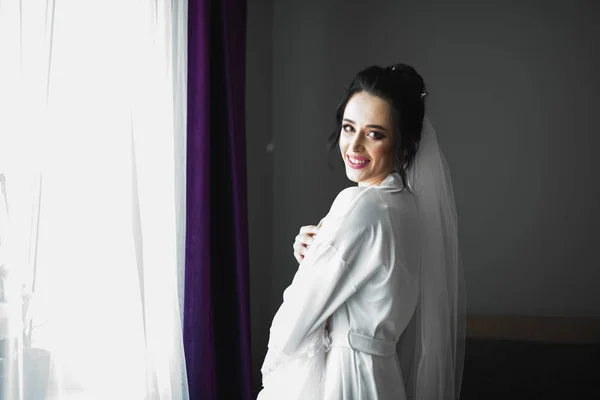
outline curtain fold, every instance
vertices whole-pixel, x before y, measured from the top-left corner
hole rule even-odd
[[[184,321],[184,338],[188,374],[190,378],[190,398],[195,399],[248,399],[252,398],[250,360],[248,250],[246,197],[245,116],[244,112],[246,4],[243,0],[212,1],[203,0],[189,3],[188,58],[188,95],[186,265]]]
[[[7,191],[9,238],[11,260],[23,259],[20,242],[31,236],[22,230],[28,213],[14,213],[24,201],[38,204],[35,260],[25,263],[7,262],[7,285],[32,290],[29,331],[5,334],[2,356],[3,367],[0,380],[6,399],[65,400],[111,399],[136,400],[177,400],[189,398],[184,357],[181,302],[183,267],[184,197],[182,148],[185,142],[185,101],[186,3],[180,0],[76,2],[10,1],[0,2],[0,59],[9,61],[0,70],[0,82],[7,85],[0,92],[0,108],[12,117],[0,120],[0,148],[17,166],[3,175]],[[39,193],[21,190],[33,177],[41,182]],[[15,327],[23,323],[24,312],[1,322]],[[7,307],[25,302],[13,296]],[[29,174],[28,168],[41,172]]]

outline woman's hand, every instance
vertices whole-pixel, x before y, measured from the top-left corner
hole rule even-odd
[[[314,241],[314,237],[319,231],[321,227],[323,219],[322,219],[317,226],[310,225],[301,227],[299,234],[295,237],[295,241],[293,245],[294,252],[294,256],[300,264],[307,251],[310,245]]]

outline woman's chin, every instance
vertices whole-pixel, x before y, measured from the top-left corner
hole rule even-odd
[[[346,174],[348,179],[353,182],[358,183],[359,183],[365,179],[365,175],[362,171],[353,169],[346,167]]]

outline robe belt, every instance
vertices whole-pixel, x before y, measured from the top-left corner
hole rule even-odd
[[[396,341],[387,341],[359,334],[350,330],[346,332],[338,331],[330,332],[331,346],[346,347],[372,355],[384,357],[388,357],[396,354]]]

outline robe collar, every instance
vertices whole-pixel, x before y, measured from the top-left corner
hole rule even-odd
[[[400,174],[396,172],[392,172],[383,180],[379,186],[388,186],[397,188],[401,188],[402,186],[402,180]]]

